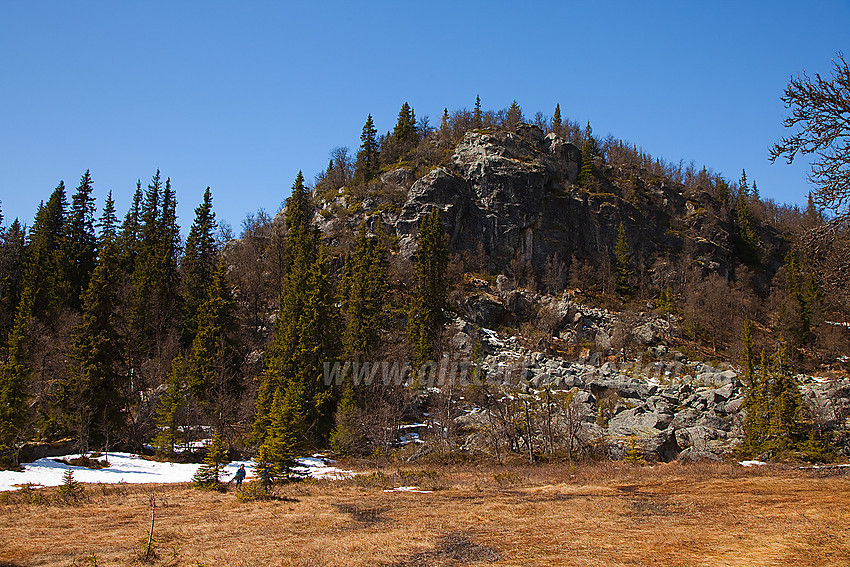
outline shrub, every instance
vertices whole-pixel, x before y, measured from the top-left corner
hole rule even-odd
[[[59,494],[66,503],[71,503],[76,501],[80,497],[81,497],[84,491],[83,485],[73,478],[73,473],[69,465],[63,476],[63,484],[59,486],[58,491]]]
[[[219,477],[224,465],[228,462],[227,453],[220,435],[216,432],[208,449],[207,455],[204,462],[193,477],[193,484],[196,488],[203,489],[224,491],[224,488]]]

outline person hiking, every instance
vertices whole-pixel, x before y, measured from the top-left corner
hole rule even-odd
[[[232,480],[235,480],[237,489],[241,486],[242,481],[246,478],[246,472],[244,464],[242,464],[237,471],[234,476]]]

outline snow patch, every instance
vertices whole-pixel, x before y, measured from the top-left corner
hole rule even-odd
[[[352,477],[355,472],[340,469],[331,465],[336,462],[317,454],[310,457],[304,457],[295,459],[299,466],[292,467],[293,472],[303,476],[317,479],[336,480],[340,480]]]
[[[109,453],[105,457],[111,466],[101,469],[90,469],[78,466],[70,466],[75,480],[84,483],[116,484],[179,483],[191,482],[201,464],[193,464],[151,461],[130,453]],[[61,457],[45,458],[24,465],[24,471],[0,471],[0,491],[16,490],[27,484],[33,487],[48,487],[61,485],[68,466],[56,459],[68,460],[81,456],[74,454]],[[296,459],[299,465],[293,468],[294,472],[305,477],[334,480],[348,478],[353,475],[353,471],[345,471],[331,465],[334,461],[317,455]],[[225,483],[233,478],[240,465],[245,465],[249,478],[253,477],[254,461],[234,461],[224,466],[221,478]]]
[[[755,460],[749,460],[747,461],[740,461],[739,464],[745,467],[760,466],[768,465],[767,464],[767,463]]]
[[[400,492],[421,493],[425,494],[427,493],[431,493],[434,491],[426,490],[422,490],[416,486],[402,486],[391,489],[387,489],[383,491],[387,493],[394,492]]]

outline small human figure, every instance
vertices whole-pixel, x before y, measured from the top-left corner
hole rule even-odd
[[[246,475],[246,472],[244,464],[242,464],[237,471],[233,479],[236,483],[236,487],[239,488]]]

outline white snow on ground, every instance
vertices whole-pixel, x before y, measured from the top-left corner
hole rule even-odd
[[[392,492],[400,492],[423,493],[431,493],[434,491],[426,490],[422,490],[415,486],[401,486],[403,487],[398,487],[391,489],[387,489],[383,491],[387,493]]]
[[[108,460],[111,466],[103,469],[91,469],[75,466],[71,467],[75,481],[86,483],[100,483],[109,484],[122,482],[131,484],[146,483],[171,483],[190,482],[200,465],[152,461],[127,453],[108,453]],[[72,459],[80,455],[69,455],[62,457],[44,458],[24,465],[24,472],[0,471],[0,491],[16,490],[27,483],[35,487],[60,486],[68,466],[55,459]],[[344,471],[329,465],[332,461],[316,456],[298,459],[300,466],[294,468],[297,473],[315,478],[330,479],[344,478],[351,475],[351,471]],[[236,461],[226,465],[221,477],[224,482],[231,480],[239,466],[244,464],[250,479],[253,475],[253,461]]]
[[[745,467],[759,466],[763,466],[767,464],[767,463],[755,460],[750,460],[748,461],[740,461],[739,464]]]
[[[354,475],[354,471],[346,471],[330,465],[336,461],[322,457],[318,454],[311,457],[297,458],[296,461],[301,465],[292,468],[293,472],[306,476],[318,479],[338,480],[348,478]]]

